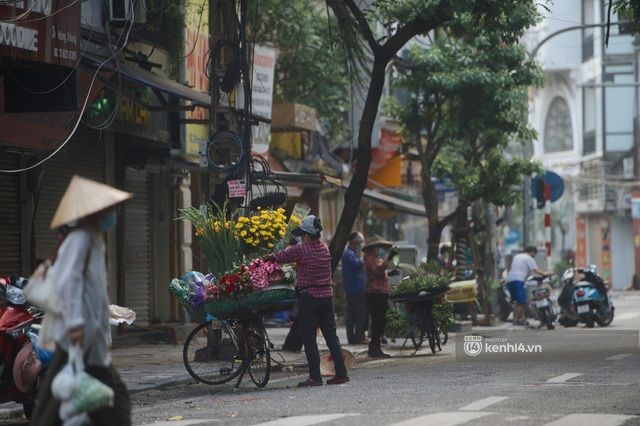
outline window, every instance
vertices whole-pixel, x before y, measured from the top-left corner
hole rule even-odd
[[[551,103],[547,114],[544,135],[544,144],[545,152],[552,153],[566,151],[573,149],[573,144],[572,125],[569,108],[567,103],[562,97],[555,97]]]
[[[585,62],[592,58],[594,54],[594,38],[595,28],[586,28],[582,30],[582,61]],[[595,13],[594,0],[582,0],[582,24],[595,24]]]
[[[618,22],[626,20],[624,19],[621,20],[612,9],[611,16],[611,21],[609,42],[607,47],[604,46],[605,36],[605,31],[603,31],[602,46],[604,50],[604,55],[608,56],[611,55],[629,55],[634,53],[634,36],[627,31],[628,29],[626,25],[618,25]],[[602,16],[606,18],[609,1],[603,1],[603,14]]]
[[[633,118],[635,89],[633,86],[634,82],[633,69],[632,65],[617,65],[613,66],[606,66],[604,72],[603,79],[605,83],[611,85],[604,88],[604,118],[605,146],[607,152],[622,152],[627,151],[632,148],[633,142]]]
[[[596,110],[596,89],[593,87],[589,87],[588,85],[594,83],[593,80],[586,83],[588,84],[583,89],[583,154],[586,155],[595,152],[596,148],[596,141],[595,137],[596,127],[596,119],[597,115]]]

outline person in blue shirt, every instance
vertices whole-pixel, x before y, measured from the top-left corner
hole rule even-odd
[[[363,267],[364,262],[361,253],[364,243],[364,237],[360,232],[355,232],[350,235],[348,245],[345,250],[342,257],[342,268],[343,280],[347,301],[347,312],[346,319],[347,339],[349,344],[366,344],[365,333],[367,318],[367,309],[365,297],[366,286],[365,283],[365,275]]]

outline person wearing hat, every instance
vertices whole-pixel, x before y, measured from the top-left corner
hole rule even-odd
[[[293,235],[301,239],[301,243],[266,256],[264,260],[274,260],[281,264],[296,263],[297,281],[299,296],[298,316],[299,334],[302,339],[309,368],[309,378],[298,385],[299,387],[322,386],[323,384],[320,368],[320,357],[316,341],[316,333],[317,327],[321,330],[334,362],[336,374],[326,382],[331,385],[349,382],[340,342],[337,336],[333,299],[333,286],[331,276],[331,256],[327,245],[320,240],[322,228],[320,219],[312,214],[303,219],[300,225],[292,231]]]
[[[61,297],[62,307],[59,313],[47,311],[41,334],[42,344],[55,343],[55,352],[46,376],[42,384],[32,419],[32,425],[60,425],[61,421],[58,414],[61,403],[52,396],[51,387],[53,379],[67,364],[69,347],[76,345],[82,349],[86,372],[112,388],[114,392],[114,406],[102,408],[87,413],[93,425],[130,425],[130,400],[126,387],[112,365],[110,353],[111,338],[110,334],[108,289],[106,280],[105,245],[101,234],[113,228],[117,219],[115,205],[131,198],[131,194],[76,175],[72,179],[58,207],[50,226],[53,230],[65,225],[70,225],[71,229],[58,248],[53,265],[46,274],[55,276],[55,284]]]
[[[364,236],[358,232],[353,232],[349,238],[349,242],[342,256],[342,273],[347,302],[346,327],[348,344],[361,344],[366,343],[365,336],[365,329],[367,318],[367,310],[365,296],[365,275],[363,267],[364,263],[361,253],[364,241]]]
[[[368,239],[363,249],[364,253],[364,269],[366,276],[366,298],[371,318],[371,339],[369,343],[368,356],[376,358],[380,358],[389,357],[381,350],[381,341],[384,334],[386,323],[385,317],[388,306],[388,300],[390,288],[387,270],[389,263],[389,259],[394,256],[394,251],[389,249],[394,245],[377,234]]]

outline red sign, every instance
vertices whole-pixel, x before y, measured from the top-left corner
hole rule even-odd
[[[402,143],[402,137],[400,133],[391,131],[383,128],[381,130],[381,134],[379,148],[375,149],[372,156],[372,160],[370,168],[370,173],[374,172],[386,165],[389,160],[400,150]]]
[[[574,266],[578,267],[582,267],[587,264],[586,245],[586,222],[584,218],[580,216],[576,218],[576,246],[575,261]]]
[[[610,279],[611,277],[612,264],[611,263],[611,220],[604,218],[600,220],[601,242],[601,261],[600,263],[601,275],[604,280]]]
[[[70,67],[74,67],[80,59],[80,11],[82,2],[75,0],[24,0],[0,3],[0,56],[7,56],[39,62]]]

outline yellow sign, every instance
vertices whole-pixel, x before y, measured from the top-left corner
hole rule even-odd
[[[209,90],[209,80],[205,74],[206,58],[209,47],[208,42],[209,27],[208,22],[207,0],[194,0],[186,2],[185,19],[186,23],[185,30],[185,76],[187,84],[196,90],[206,94]],[[209,124],[185,124],[184,139],[182,157],[188,161],[198,163],[199,159],[200,142],[208,140],[209,136]],[[185,119],[196,120],[208,120],[209,116],[208,110],[201,108],[185,113]]]

